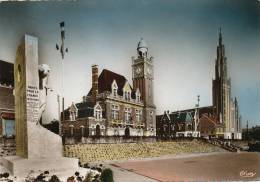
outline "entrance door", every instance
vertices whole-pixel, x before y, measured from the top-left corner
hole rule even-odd
[[[130,137],[130,131],[128,127],[125,129],[125,137],[128,138]]]
[[[96,136],[99,137],[100,137],[100,132],[101,134],[100,129],[100,125],[97,125],[96,128]]]
[[[234,133],[232,133],[232,141],[234,138]]]

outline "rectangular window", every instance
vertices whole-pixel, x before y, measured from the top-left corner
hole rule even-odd
[[[119,106],[117,105],[112,105],[112,119],[118,120],[119,118]]]
[[[131,108],[127,108],[126,106],[125,111],[125,121],[129,122],[130,120],[131,122]]]
[[[142,110],[137,110],[136,108],[136,122],[140,123],[142,120]]]

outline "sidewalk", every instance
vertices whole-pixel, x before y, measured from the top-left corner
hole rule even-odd
[[[133,172],[131,172],[127,170],[113,166],[114,165],[104,165],[107,167],[113,170],[114,178],[114,182],[160,182],[156,180],[155,180],[151,178],[140,175]]]

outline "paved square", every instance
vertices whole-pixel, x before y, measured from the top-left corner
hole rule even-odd
[[[202,155],[189,157],[173,157],[165,159],[155,159],[140,161],[133,161],[118,163],[114,163],[113,165],[144,176],[149,177],[155,180],[166,182],[170,182],[183,180],[188,181],[215,180],[221,181],[226,180],[255,181],[260,179],[260,153],[221,153],[217,154]]]

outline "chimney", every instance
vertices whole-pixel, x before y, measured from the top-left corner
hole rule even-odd
[[[98,93],[98,65],[92,65],[92,100],[95,104],[97,99]]]

